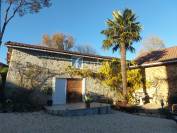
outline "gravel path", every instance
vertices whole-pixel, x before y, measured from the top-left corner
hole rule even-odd
[[[112,114],[104,115],[84,116],[70,117],[66,117],[52,116],[47,114],[43,112],[36,112],[32,113],[6,113],[4,114],[0,113],[0,133],[177,133],[177,125],[174,121],[170,120],[150,117],[146,117],[133,115],[120,112],[116,112]]]

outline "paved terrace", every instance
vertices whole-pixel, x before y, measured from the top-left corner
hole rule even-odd
[[[82,103],[75,103],[63,105],[46,106],[45,108],[47,113],[60,116],[82,116],[86,115],[103,114],[107,114],[112,112],[111,109],[110,105],[109,104],[99,103],[95,103],[97,102],[90,103],[90,108],[87,108],[85,103],[81,102]]]
[[[177,131],[177,125],[174,121],[170,120],[157,118],[149,117],[138,116],[120,112],[117,111],[112,114],[100,115],[84,116],[68,117],[64,117],[49,115],[43,112],[25,113],[0,113],[0,133],[176,133]]]

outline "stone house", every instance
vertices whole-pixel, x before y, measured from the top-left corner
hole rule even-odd
[[[158,104],[160,105],[162,101],[163,101],[165,105],[170,104],[170,100],[169,99],[175,96],[177,96],[177,45],[173,47],[167,48],[162,50],[154,51],[148,53],[144,53],[142,54],[135,60],[137,64],[136,66],[130,66],[131,69],[141,69],[142,74],[143,78],[143,88],[139,89],[137,92],[141,98],[145,97],[146,101],[144,102],[149,102]]]
[[[72,102],[79,102],[83,101],[86,92],[90,92],[96,96],[105,96],[110,88],[107,88],[98,81],[98,80],[90,78],[84,78],[76,76],[71,76],[66,69],[70,66],[72,66],[79,69],[88,68],[92,69],[93,71],[97,71],[101,65],[103,61],[107,61],[112,59],[112,57],[99,56],[97,55],[83,54],[75,52],[58,50],[41,46],[24,44],[20,43],[12,42],[8,42],[5,44],[8,48],[8,52],[7,59],[8,57],[9,70],[7,75],[6,86],[6,94],[8,98],[12,95],[17,94],[23,91],[29,91],[34,90],[30,93],[30,97],[34,103],[42,104],[46,104],[47,96],[42,92],[48,92],[49,88],[53,90],[52,99],[54,104],[64,104]]]

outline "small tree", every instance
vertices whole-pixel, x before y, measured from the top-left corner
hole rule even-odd
[[[55,34],[51,36],[50,36],[47,34],[43,35],[42,45],[48,47],[57,49],[62,50],[70,50],[74,45],[74,39],[73,37],[69,35],[65,35],[62,33],[57,33]]]
[[[74,47],[74,51],[81,53],[88,54],[94,54],[95,55],[96,54],[96,50],[92,47],[91,46],[91,45],[86,44],[84,45],[78,45]]]
[[[127,93],[127,79],[126,60],[126,51],[129,50],[132,52],[135,50],[132,45],[134,41],[135,42],[136,42],[140,41],[141,37],[140,36],[141,26],[139,22],[138,23],[137,18],[133,12],[129,9],[125,9],[122,13],[118,11],[114,11],[113,14],[113,19],[108,19],[106,23],[108,27],[100,33],[105,34],[106,38],[103,42],[103,47],[104,49],[108,49],[112,48],[113,52],[116,51],[120,50],[121,58],[121,70],[122,76],[123,94],[126,95]]]
[[[9,24],[10,21],[14,18],[16,14],[19,14],[19,16],[23,16],[28,13],[38,13],[42,8],[46,7],[50,7],[51,3],[49,2],[52,0],[0,0],[0,21],[1,22],[0,25],[0,45],[1,47],[3,37],[8,24]],[[1,14],[3,18],[4,16],[3,22],[1,19]],[[2,27],[1,29],[1,25],[2,23]],[[4,14],[1,13],[5,12],[4,13]],[[1,11],[2,10],[3,8],[3,11]]]
[[[140,54],[144,52],[150,52],[156,50],[160,50],[164,48],[165,48],[165,46],[164,41],[157,36],[149,36],[151,37],[147,37],[147,38],[143,40],[142,46],[139,53]]]

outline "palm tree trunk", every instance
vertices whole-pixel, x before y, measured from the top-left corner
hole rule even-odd
[[[122,77],[123,91],[123,95],[126,96],[127,92],[127,78],[126,63],[126,50],[125,45],[121,45],[120,51],[121,55],[121,71]]]

